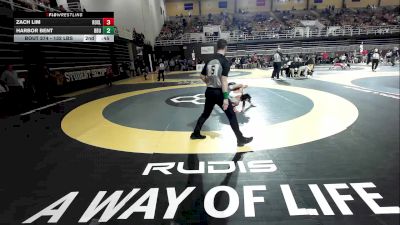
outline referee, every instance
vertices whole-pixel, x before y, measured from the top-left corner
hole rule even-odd
[[[235,134],[237,139],[237,146],[243,146],[254,139],[251,137],[244,137],[239,128],[238,122],[232,105],[227,98],[229,97],[228,90],[228,82],[227,80],[230,67],[228,60],[224,56],[227,50],[227,41],[221,38],[217,43],[217,53],[213,56],[211,60],[206,63],[201,73],[200,79],[205,83],[206,83],[207,87],[205,94],[206,100],[204,110],[197,122],[196,126],[190,137],[192,139],[204,139],[207,137],[200,134],[200,130],[205,122],[209,117],[215,105],[217,105],[223,109],[229,120],[231,127]]]

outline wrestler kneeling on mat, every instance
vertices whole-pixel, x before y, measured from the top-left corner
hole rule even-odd
[[[244,112],[245,110],[245,105],[247,100],[250,104],[250,107],[255,107],[255,106],[251,101],[251,96],[247,93],[244,92],[245,88],[249,87],[247,85],[239,84],[234,83],[236,82],[231,82],[228,84],[229,92],[229,99],[231,102],[234,108],[234,111],[237,112]],[[237,109],[237,107],[240,103],[241,101],[242,103],[242,109],[240,110]]]
[[[227,79],[230,68],[230,62],[226,59],[225,54],[227,50],[227,40],[220,39],[217,43],[217,52],[205,65],[201,73],[200,77],[203,82],[206,83],[207,87],[205,94],[206,99],[203,113],[201,115],[198,120],[195,128],[190,137],[192,139],[204,139],[207,137],[199,133],[203,125],[210,115],[215,105],[217,105],[223,109],[229,120],[230,125],[236,136],[238,146],[243,146],[254,139],[251,137],[244,137],[239,128],[237,118],[232,105],[229,100],[228,83]]]

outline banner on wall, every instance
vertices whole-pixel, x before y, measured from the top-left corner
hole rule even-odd
[[[185,3],[184,6],[184,10],[193,10],[193,3]]]
[[[226,9],[228,4],[227,1],[219,1],[219,8],[223,8]]]
[[[257,0],[256,2],[256,6],[265,6],[265,0]]]
[[[203,26],[203,32],[206,37],[211,36],[219,36],[221,32],[221,29],[219,25],[205,25],[207,26]]]
[[[288,3],[288,0],[276,0],[276,2],[280,4],[284,4]],[[296,0],[296,3],[304,3],[304,0]]]
[[[204,46],[202,47],[201,48],[201,54],[214,54],[214,46]]]
[[[58,69],[52,72],[55,74],[59,74],[63,75],[65,83],[69,83],[78,81],[87,80],[93,79],[105,76],[107,69],[108,66],[96,66],[92,67],[83,68],[75,69],[77,68],[63,69]]]

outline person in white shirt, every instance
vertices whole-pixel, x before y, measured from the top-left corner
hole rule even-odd
[[[274,79],[276,77],[279,81],[279,76],[282,64],[282,56],[280,52],[280,50],[279,48],[273,56],[273,67],[274,69],[272,73],[272,79]]]
[[[380,58],[380,54],[378,53],[378,49],[375,49],[373,54],[372,57],[372,71],[375,72],[376,72],[376,70],[378,66]]]
[[[385,57],[386,61],[386,63],[390,63],[391,61],[392,56],[393,54],[391,50],[390,50],[386,53]]]
[[[4,85],[4,89],[8,90],[9,94],[8,95],[10,103],[10,105],[17,106],[22,103],[23,85],[22,83],[21,83],[17,73],[14,70],[12,65],[7,65],[5,71],[1,74],[0,79],[1,83]]]
[[[158,77],[158,81],[160,81],[161,75],[162,75],[163,82],[165,80],[164,73],[165,69],[165,65],[164,62],[161,61],[159,65]]]
[[[169,62],[170,71],[175,71],[175,62],[172,58]]]
[[[12,65],[8,65],[7,64],[6,69],[1,75],[0,80],[5,83],[4,84],[8,86],[10,90],[15,88],[16,89],[22,88],[22,86],[20,82],[19,83],[19,78],[17,74],[13,69],[13,67]]]
[[[340,61],[341,63],[345,63],[346,61],[346,55],[344,54],[340,56]]]

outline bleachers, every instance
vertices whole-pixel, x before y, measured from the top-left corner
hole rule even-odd
[[[227,56],[244,56],[255,53],[263,55],[270,55],[274,53],[279,46],[284,54],[289,54],[310,53],[338,51],[350,51],[359,50],[360,43],[363,43],[365,49],[371,49],[375,48],[384,49],[391,49],[395,46],[398,46],[400,42],[400,37],[393,37],[391,38],[360,39],[329,40],[319,41],[300,41],[282,42],[260,43],[243,44],[237,45],[233,44],[229,45],[228,50]]]
[[[195,43],[212,43],[217,41],[221,37],[225,38],[231,43],[235,43],[261,41],[273,39],[277,40],[282,39],[293,39],[297,38],[306,39],[333,37],[348,37],[374,35],[379,36],[390,34],[400,34],[399,6],[395,7],[383,7],[376,9],[340,9],[318,12],[314,10],[297,10],[253,13],[235,14],[230,13],[210,16],[210,19],[205,16],[169,18],[174,24],[170,32],[166,31],[162,32],[162,36],[156,40],[156,46],[181,45]],[[206,36],[202,33],[202,27],[190,21],[201,21],[200,24],[211,24],[215,26],[220,26],[221,32],[218,37],[214,36],[210,37]],[[314,25],[307,25],[303,20],[308,21],[309,24],[314,21]],[[183,20],[187,21],[183,30],[182,22]],[[172,35],[178,30],[180,35]],[[190,29],[191,26],[197,26],[197,29]]]
[[[400,25],[389,25],[385,26],[372,26],[360,28],[354,27],[356,28],[344,27],[340,28],[333,31],[321,30],[320,32],[314,31],[310,31],[308,35],[298,33],[294,30],[287,30],[277,33],[268,31],[258,32],[253,32],[253,34],[241,33],[243,34],[235,34],[234,32],[226,39],[231,43],[255,42],[256,41],[264,42],[269,40],[278,41],[281,39],[285,39],[285,41],[292,41],[297,38],[306,41],[307,39],[326,38],[337,38],[339,39],[345,37],[349,38],[356,37],[376,36],[377,37],[381,36],[390,35],[397,36],[400,32]],[[159,46],[180,45],[194,43],[215,43],[220,37],[207,37],[200,39],[192,39],[187,35],[183,35],[181,39],[173,40],[159,40],[155,42],[155,46]]]

